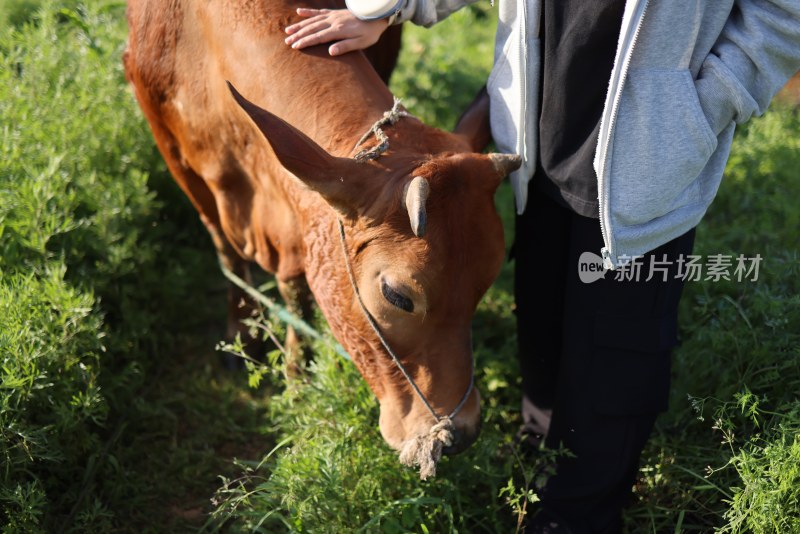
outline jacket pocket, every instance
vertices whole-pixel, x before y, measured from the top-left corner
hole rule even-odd
[[[630,69],[621,98],[615,128],[609,178],[609,208],[618,225],[632,226],[648,222],[681,207],[701,200],[696,179],[701,173],[717,146],[717,140],[702,110],[692,77],[688,70]]]

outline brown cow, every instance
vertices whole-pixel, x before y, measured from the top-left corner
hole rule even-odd
[[[792,77],[776,96],[776,100],[791,106],[796,107],[800,106],[800,71]]]
[[[477,304],[498,273],[504,254],[503,230],[492,197],[503,177],[520,164],[517,157],[474,153],[485,145],[485,123],[475,114],[451,134],[435,129],[410,116],[384,128],[390,147],[381,157],[365,163],[351,159],[356,141],[394,104],[392,95],[361,52],[331,59],[322,46],[296,52],[284,44],[282,28],[295,21],[297,6],[336,7],[330,2],[291,2],[283,0],[129,0],[129,43],[125,59],[126,73],[173,176],[197,208],[225,265],[245,277],[247,260],[276,275],[283,296],[296,295],[305,279],[336,337],[348,352],[380,402],[380,429],[386,441],[397,450],[430,430],[435,421],[390,359],[359,306],[347,274],[337,221],[344,220],[347,251],[363,301],[384,335],[434,409],[441,414],[450,413],[469,389],[472,370],[470,323]],[[456,442],[446,452],[456,452],[468,446],[478,434],[480,414],[479,395],[473,388],[454,420]],[[280,116],[283,120],[242,100],[244,112],[226,85],[226,79],[250,100]],[[233,320],[243,313],[232,306]]]

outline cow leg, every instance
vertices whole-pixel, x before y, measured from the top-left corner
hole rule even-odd
[[[258,334],[255,338],[250,335],[250,328],[245,325],[243,321],[256,315],[259,308],[258,304],[240,288],[228,280],[227,285],[227,314],[225,334],[224,340],[231,342],[239,337],[244,344],[248,356],[259,360],[263,358],[264,352],[264,342]],[[231,272],[252,286],[252,280],[249,263],[241,257],[229,243],[218,225],[202,211],[200,217],[212,240],[220,263]],[[233,370],[243,368],[243,362],[241,358],[226,354],[223,357],[223,363],[226,368]]]
[[[278,289],[286,305],[287,310],[307,321],[312,317],[312,300],[310,290],[304,275],[284,281],[278,280]],[[310,359],[311,354],[309,346],[305,343],[292,326],[288,325],[285,343],[287,376],[296,377],[302,374],[305,362]]]
[[[249,356],[259,360],[263,357],[264,345],[260,337],[253,338],[250,334],[250,330],[243,321],[256,315],[259,306],[240,288],[229,281],[227,285],[227,316],[225,336],[225,341],[234,341],[238,335],[245,345]],[[217,250],[218,259],[223,266],[247,283],[252,285],[252,279],[248,262],[242,259],[230,245],[217,227],[207,223],[206,218],[200,216],[206,226]],[[223,360],[224,365],[230,369],[237,369],[242,367],[242,361],[238,358],[226,355]]]
[[[247,262],[232,247],[223,233],[215,198],[204,179],[187,164],[182,156],[179,145],[173,135],[162,123],[159,117],[144,101],[140,100],[143,109],[153,132],[156,143],[174,179],[185,193],[198,211],[200,218],[210,235],[221,263],[232,272],[249,283],[251,279]],[[238,334],[246,344],[249,356],[261,358],[263,354],[263,344],[249,335],[249,330],[241,321],[252,316],[257,305],[239,288],[229,281],[227,295],[227,322],[225,334],[226,341],[233,341]],[[240,358],[226,355],[222,358],[225,366],[232,369],[241,368],[243,364]]]

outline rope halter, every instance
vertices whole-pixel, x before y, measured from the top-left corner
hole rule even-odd
[[[452,446],[455,441],[455,427],[453,420],[462,409],[474,388],[474,365],[470,370],[470,381],[466,391],[456,407],[447,415],[439,415],[428,400],[390,346],[373,317],[365,306],[355,279],[347,248],[344,225],[340,217],[338,222],[341,244],[348,276],[359,306],[367,322],[394,363],[414,392],[431,415],[435,422],[427,433],[405,441],[402,445],[399,458],[402,464],[412,467],[419,467],[420,478],[424,480],[436,474],[436,467],[441,458],[444,447]],[[372,148],[359,150],[353,157],[355,161],[362,163],[377,159],[389,148],[389,140],[382,127],[395,124],[401,117],[414,117],[402,108],[400,99],[394,97],[392,108],[384,113],[356,143],[352,150],[356,150],[373,135],[379,143]]]
[[[346,267],[350,282],[360,308],[371,328],[378,338],[380,342],[408,383],[436,422],[427,433],[416,437],[403,443],[399,458],[402,464],[411,467],[418,466],[420,470],[420,478],[424,480],[436,474],[436,466],[441,458],[444,447],[448,447],[454,444],[455,427],[453,420],[462,409],[474,388],[474,367],[471,367],[470,380],[468,388],[458,404],[449,415],[439,415],[428,400],[390,346],[373,317],[366,307],[359,291],[350,261],[346,243],[345,231],[343,223],[339,218],[338,223],[341,242]]]
[[[401,100],[394,96],[393,105],[391,109],[385,112],[382,118],[375,122],[371,128],[363,135],[355,145],[353,150],[357,149],[373,135],[380,142],[375,146],[368,149],[362,149],[353,157],[357,162],[361,163],[373,160],[379,157],[388,149],[389,143],[388,138],[382,129],[383,126],[392,125],[396,123],[401,117],[413,117],[407,111],[400,109]]]

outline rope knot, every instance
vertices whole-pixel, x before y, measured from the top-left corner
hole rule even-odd
[[[453,446],[455,427],[450,417],[442,417],[427,433],[406,441],[402,447],[399,459],[402,464],[411,467],[419,467],[420,478],[423,480],[436,475],[436,467],[441,458],[443,447]]]
[[[395,97],[392,108],[384,112],[382,118],[375,122],[371,128],[363,135],[355,145],[354,150],[364,143],[369,137],[374,135],[379,143],[375,146],[369,149],[361,149],[353,158],[358,162],[366,162],[377,158],[387,150],[389,145],[388,138],[382,129],[383,126],[395,124],[401,117],[407,117],[411,116],[408,112],[400,109],[401,100]]]

